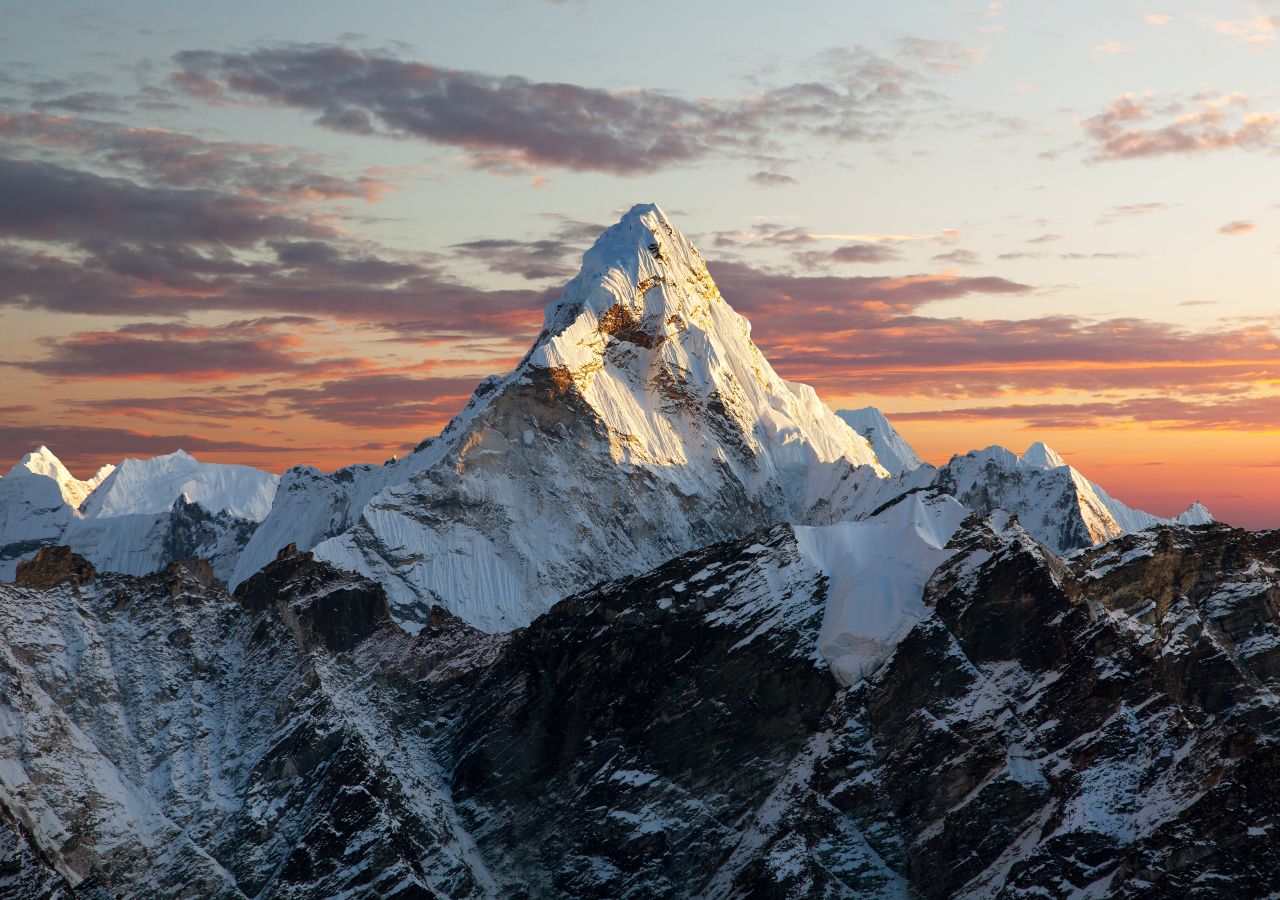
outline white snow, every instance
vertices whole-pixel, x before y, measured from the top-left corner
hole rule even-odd
[[[925,463],[877,407],[870,406],[852,410],[839,410],[835,413],[858,433],[868,440],[881,464],[890,472],[896,475],[919,468]]]
[[[922,600],[925,584],[938,566],[953,554],[944,547],[970,511],[946,495],[926,499],[918,492],[871,519],[817,528],[796,527],[797,540],[803,552],[829,577],[828,600],[817,648],[841,684],[853,684],[879,666],[911,628],[929,613]]]
[[[225,511],[239,518],[257,522],[265,518],[271,507],[280,476],[246,466],[203,463],[179,449],[173,453],[144,460],[130,458],[123,461],[86,500],[82,510],[87,517],[98,518],[138,514],[154,514],[168,511],[179,497],[184,496],[213,513]]]
[[[46,447],[42,445],[35,450],[24,455],[21,461],[11,469],[9,475],[30,473],[46,477],[57,483],[64,499],[72,508],[78,508],[87,497],[113,470],[114,466],[108,465],[101,467],[93,477],[86,481],[75,478],[56,456]]]
[[[1065,462],[1060,454],[1041,442],[1034,442],[1020,457],[1003,447],[994,446],[953,457],[940,473],[939,482],[950,484],[960,500],[983,514],[998,508],[1016,516],[1029,533],[1058,554],[1165,524],[1203,524],[1213,521],[1207,510],[1197,502],[1175,521],[1126,506]]]
[[[167,557],[171,510],[183,496],[213,514],[224,513],[233,519],[219,519],[209,530],[217,533],[197,549],[211,560],[219,577],[229,578],[243,541],[240,525],[260,520],[270,508],[279,476],[244,466],[202,463],[182,451],[146,460],[128,459],[117,466],[104,466],[88,481],[77,480],[47,447],[41,447],[27,454],[0,482],[0,580],[13,580],[18,562],[33,556],[41,547],[63,544],[86,557],[100,570],[140,575],[156,571],[173,561]]]
[[[1042,442],[1037,441],[1032,444],[1022,455],[1019,459],[1019,466],[1030,468],[1053,469],[1067,465],[1061,456]]]

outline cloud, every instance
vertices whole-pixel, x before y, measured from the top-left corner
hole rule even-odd
[[[787,174],[763,170],[755,172],[749,176],[749,180],[763,187],[777,187],[794,185],[798,183],[795,178]]]
[[[317,363],[302,353],[303,340],[292,330],[306,321],[295,318],[234,322],[214,329],[190,326],[141,323],[106,332],[80,332],[64,338],[46,338],[38,341],[46,355],[32,361],[8,363],[58,380],[138,380],[157,379],[195,381],[231,380],[253,374],[296,372],[314,368]],[[354,360],[326,360],[325,365],[339,364],[354,365]]]
[[[797,251],[794,257],[800,265],[809,270],[822,268],[835,264],[879,264],[896,261],[902,259],[902,253],[894,245],[871,243],[854,243],[840,246],[830,250],[805,250]]]
[[[1095,58],[1112,55],[1119,55],[1127,53],[1132,49],[1132,46],[1126,42],[1114,40],[1109,40],[1097,44],[1094,48],[1092,54]]]
[[[725,253],[724,262],[737,261],[735,251],[785,251],[794,265],[808,272],[844,264],[880,264],[897,261],[904,258],[899,246],[910,243],[927,243],[950,244],[960,235],[958,231],[948,230],[927,234],[814,232],[805,227],[761,220],[746,230],[713,232],[705,243]],[[840,241],[840,246],[828,249],[821,244]]]
[[[417,340],[440,340],[482,335],[499,347],[505,341],[523,344],[541,325],[543,308],[554,299],[559,290],[488,290],[452,281],[436,267],[349,253],[349,249],[321,242],[293,242],[275,245],[282,259],[245,265],[232,258],[208,257],[178,249],[150,257],[142,250],[112,249],[82,262],[43,252],[33,252],[0,244],[0,303],[61,313],[169,316],[225,311],[249,315],[277,314],[325,317],[366,327],[375,327]]]
[[[1095,251],[1086,253],[1078,252],[1067,252],[1057,254],[1058,258],[1067,261],[1086,260],[1128,260],[1141,258],[1143,254],[1123,251]]]
[[[965,398],[1060,390],[1180,390],[1186,393],[1230,394],[1280,376],[1280,335],[1266,325],[1202,331],[1135,318],[1096,320],[1060,315],[1008,320],[931,317],[921,313],[928,303],[974,295],[1029,295],[1032,287],[996,277],[966,278],[938,274],[901,278],[806,276],[761,271],[742,264],[720,261],[709,264],[727,300],[752,320],[754,338],[784,376],[842,396],[858,393]]]
[[[1237,92],[1203,98],[1191,105],[1176,101],[1159,103],[1153,95],[1126,94],[1117,98],[1107,110],[1081,121],[1080,127],[1095,146],[1088,160],[1095,162],[1145,158],[1173,155],[1195,155],[1230,149],[1269,149],[1277,146],[1277,133],[1280,128],[1280,113],[1263,113],[1252,111],[1250,97]]]
[[[898,40],[898,47],[902,55],[917,61],[931,70],[941,73],[954,73],[971,67],[986,57],[989,47],[970,47],[952,42],[918,37],[905,37]]]
[[[992,276],[972,277],[936,273],[905,276],[813,276],[766,272],[738,262],[714,261],[708,266],[727,300],[757,326],[766,325],[765,334],[835,335],[881,323],[887,316],[908,314],[928,303],[980,294],[1011,295],[1030,293],[1031,286]]]
[[[976,252],[961,248],[934,255],[931,259],[937,262],[949,263],[966,266],[977,265],[981,263],[981,258]]]
[[[585,250],[606,227],[601,225],[564,219],[546,238],[527,240],[503,238],[484,238],[453,244],[450,248],[460,257],[477,261],[493,272],[516,275],[532,281],[555,279],[563,282],[576,273],[577,264]]]
[[[1173,19],[1172,15],[1165,13],[1149,13],[1144,15],[1144,21],[1149,24],[1159,27],[1169,24]]]
[[[1280,25],[1280,15],[1259,14],[1250,19],[1214,19],[1203,17],[1198,17],[1199,24],[1203,27],[1210,28],[1220,34],[1239,41],[1257,52],[1264,52],[1274,45]]]
[[[823,80],[768,87],[735,97],[691,99],[652,89],[609,90],[447,68],[339,45],[283,43],[239,53],[192,49],[175,55],[174,85],[209,102],[257,101],[313,112],[318,126],[346,133],[418,138],[435,144],[461,148],[475,167],[507,173],[541,167],[635,175],[725,155],[757,158],[778,149],[793,135],[839,142],[876,140],[905,126],[914,96],[908,85],[925,73],[946,70],[974,61],[976,52],[941,42],[906,39],[899,46],[900,65],[854,49],[824,54]]]
[[[277,145],[204,139],[187,133],[160,128],[129,127],[105,121],[32,111],[15,113],[0,109],[0,135],[12,148],[24,147],[34,152],[58,152],[81,165],[90,158],[134,180],[171,187],[197,187],[289,202],[357,199],[374,203],[393,188],[392,184],[370,170],[356,176],[342,176],[323,170],[321,157]]]
[[[285,401],[290,411],[351,428],[417,428],[417,433],[428,433],[441,427],[462,408],[473,392],[479,379],[472,377],[420,377],[394,373],[366,375],[327,381],[315,386],[274,390],[265,395],[267,399]]]
[[[1113,206],[1099,218],[1098,224],[1109,224],[1118,220],[1147,215],[1157,212],[1166,211],[1173,208],[1173,204],[1161,202],[1147,202],[1142,203],[1119,205]]]
[[[145,241],[244,246],[278,235],[328,235],[332,229],[288,215],[256,198],[205,190],[142,186],[126,179],[102,177],[89,172],[41,162],[0,157],[0,195],[6,199],[0,206],[0,237],[91,244],[124,239]]]
[[[890,415],[896,421],[985,421],[995,419],[1024,421],[1031,429],[1066,429],[1112,427],[1118,424],[1178,430],[1251,431],[1280,430],[1280,404],[1275,397],[1247,397],[1199,402],[1164,396],[1147,396],[1078,404],[1021,404],[900,412]]]
[[[282,414],[268,409],[261,394],[221,392],[212,386],[201,393],[156,397],[115,397],[104,399],[70,401],[69,405],[82,415],[117,416],[159,421],[183,420],[187,421],[193,418],[209,419],[208,426],[226,427],[235,418],[263,419],[283,418]]]
[[[299,214],[295,203],[214,189],[155,186],[47,162],[0,157],[0,306],[97,315],[184,317],[193,313],[224,310],[251,316],[270,314],[316,315],[381,327],[419,339],[471,333],[523,339],[541,323],[540,309],[552,298],[548,291],[487,290],[454,281],[431,255],[420,254],[408,258],[383,255],[323,221]],[[67,378],[80,371],[69,345],[46,362]],[[565,249],[584,225],[563,224],[555,237]],[[93,351],[105,362],[119,340],[96,337]],[[525,263],[537,248],[524,246]],[[492,254],[487,264],[500,264]]]
[[[1257,226],[1256,222],[1245,220],[1237,220],[1224,224],[1217,229],[1220,234],[1229,235],[1241,235],[1250,233],[1256,230]]]

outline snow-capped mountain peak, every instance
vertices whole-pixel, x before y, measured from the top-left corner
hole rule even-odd
[[[690,326],[712,327],[708,317],[711,304],[722,300],[700,254],[672,224],[664,212],[655,204],[637,204],[619,222],[607,229],[584,255],[580,272],[566,287],[560,298],[547,308],[543,331],[530,353],[530,359],[543,368],[585,361],[602,335],[638,343],[660,343]]]
[[[109,465],[101,467],[91,479],[86,481],[75,478],[62,462],[46,446],[42,445],[23,456],[20,462],[10,469],[10,476],[28,474],[42,476],[53,480],[58,486],[64,501],[73,508],[79,508],[92,491],[110,474],[114,467]]]
[[[238,518],[256,522],[262,520],[269,512],[279,479],[276,475],[246,466],[203,463],[181,449],[172,453],[147,459],[126,459],[112,471],[85,502],[82,511],[86,517],[101,518],[137,514],[153,514],[166,512],[184,495],[189,502],[198,503],[211,513],[225,512]]]
[[[237,580],[290,541],[302,548],[316,531],[302,516],[321,508],[325,524],[355,522],[315,547],[318,557],[386,583],[397,614],[410,623],[437,601],[487,631],[521,626],[578,585],[637,571],[697,547],[781,521],[823,525],[846,517],[862,487],[887,475],[868,442],[834,414],[810,387],[782,380],[750,339],[750,326],[722,297],[699,253],[655,204],[633,207],[586,252],[580,273],[546,311],[545,324],[529,353],[508,377],[483,381],[463,413],[392,483],[382,482],[376,495],[354,482],[386,479],[388,472],[351,472],[346,484],[326,477],[288,485],[277,518],[270,516],[249,546]],[[440,508],[458,510],[455,518],[440,517]]]
[[[838,420],[809,387],[782,381],[750,338],[750,324],[725,302],[699,253],[656,204],[639,204],[605,232],[584,255],[581,272],[548,309],[544,328],[521,369],[548,372],[554,380],[579,393],[620,441],[617,456],[668,465],[690,462],[687,436],[678,434],[682,412],[715,415],[722,443],[754,455],[803,445],[824,463],[841,458],[882,471],[868,442]]]
[[[1048,469],[1053,469],[1068,465],[1064,459],[1054,450],[1042,442],[1036,440],[1019,458],[1019,465],[1025,468]]]
[[[1181,524],[1193,526],[1213,524],[1216,520],[1204,504],[1199,501],[1195,501],[1182,513],[1174,520]]]
[[[880,409],[872,406],[851,410],[838,410],[836,414],[857,432],[869,441],[880,463],[893,474],[897,475],[920,468],[924,463],[911,446],[888,420]]]

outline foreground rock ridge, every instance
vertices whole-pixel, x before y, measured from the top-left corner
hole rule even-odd
[[[648,574],[607,583],[565,600],[526,628],[491,636],[437,609],[414,637],[395,626],[379,585],[301,554],[285,555],[231,595],[206,572],[177,565],[147,578],[99,573],[67,553],[43,553],[22,586],[0,586],[0,748],[0,895],[277,897],[366,896],[887,896],[1263,896],[1280,885],[1277,701],[1280,676],[1280,537],[1215,526],[1159,528],[1062,561],[1018,528],[968,516],[922,593],[923,613],[874,672],[844,688],[816,653],[833,584],[786,524],[676,558]]]
[[[0,898],[657,897],[1257,897],[1280,891],[1280,531],[1251,533],[1217,524],[1198,503],[1171,520],[1125,506],[1039,441],[1019,455],[998,446],[927,464],[875,407],[832,413],[810,388],[778,378],[712,280],[700,256],[657,206],[637,205],[598,239],[514,372],[486,380],[442,434],[386,465],[269,473],[201,462],[184,453],[120,463],[80,482],[43,446],[0,478]]]

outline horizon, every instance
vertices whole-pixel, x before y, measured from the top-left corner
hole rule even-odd
[[[928,463],[996,444],[1019,452],[1039,440],[1123,502],[1168,517],[1200,500],[1221,521],[1254,529],[1280,526],[1280,322],[1274,295],[1280,198],[1258,189],[1280,144],[1280,103],[1266,86],[1277,53],[1275,4],[1097,5],[1045,12],[983,1],[887,10],[831,2],[744,18],[719,2],[688,12],[669,2],[649,5],[653,21],[681,20],[653,50],[609,53],[612,36],[633,20],[577,2],[494,2],[432,11],[389,2],[369,34],[368,14],[318,7],[306,21],[239,3],[201,11],[136,0],[102,11],[79,3],[8,9],[0,92],[1,280],[7,384],[0,396],[0,440],[11,463],[43,442],[80,478],[109,463],[184,449],[201,459],[282,471],[297,463],[327,469],[402,455],[458,413],[482,377],[511,370],[595,235],[632,200],[658,201],[702,253],[727,302],[753,323],[752,337],[783,378],[812,385],[832,410],[877,406]],[[720,32],[727,47],[709,63],[700,35]]]

